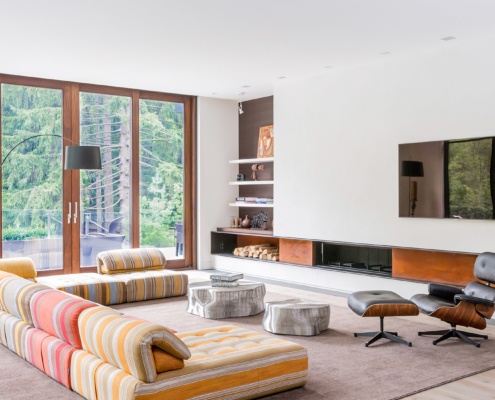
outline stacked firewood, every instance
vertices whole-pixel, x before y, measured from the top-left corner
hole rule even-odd
[[[244,257],[257,258],[264,260],[279,261],[279,251],[278,247],[267,244],[260,244],[258,245],[253,245],[235,248],[234,253],[233,251],[234,256]]]

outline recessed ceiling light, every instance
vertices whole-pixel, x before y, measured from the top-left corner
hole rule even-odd
[[[245,92],[239,92],[238,95],[242,95],[241,96],[245,94]]]
[[[279,76],[278,79],[286,79],[286,77],[284,76]]]
[[[385,52],[379,53],[382,55],[388,55],[392,53],[387,51]]]
[[[331,65],[327,65],[325,66],[324,67],[324,68],[329,69],[330,69],[334,67]]]
[[[455,40],[456,38],[452,36],[446,36],[448,37],[441,38],[441,40],[446,41]]]
[[[215,92],[210,93],[213,95],[217,95],[219,93]]]
[[[252,86],[248,85],[243,85],[242,88],[249,88]]]

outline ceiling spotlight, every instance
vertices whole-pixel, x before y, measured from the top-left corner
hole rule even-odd
[[[456,38],[452,36],[446,36],[448,37],[441,38],[441,40],[446,41],[455,40]]]
[[[250,88],[250,85],[243,85],[242,88]]]
[[[242,108],[242,102],[240,102],[238,107],[238,111],[240,115],[244,113],[243,109]]]
[[[391,54],[391,53],[387,51],[385,52],[379,53],[382,55],[387,55]]]
[[[325,66],[324,67],[324,68],[329,69],[330,69],[334,67],[331,65],[327,65]]]
[[[278,79],[286,79],[286,77],[284,76],[279,76]]]

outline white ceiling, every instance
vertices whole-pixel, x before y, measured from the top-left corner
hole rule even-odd
[[[242,101],[271,95],[275,85],[322,74],[331,74],[343,69],[363,66],[473,41],[495,34],[495,0],[174,0],[0,0],[0,72],[4,73],[229,99]],[[453,40],[441,40],[449,36],[457,38]]]

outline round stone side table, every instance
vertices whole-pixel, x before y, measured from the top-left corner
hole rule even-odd
[[[321,331],[328,329],[330,317],[330,304],[321,303],[298,299],[284,300],[286,301],[268,302],[265,304],[266,308],[262,324],[264,329],[269,332],[280,334],[304,336],[312,336],[319,335]]]
[[[210,281],[193,283],[188,285],[188,312],[208,319],[220,319],[232,317],[241,317],[259,314],[264,310],[264,297],[266,292],[265,285],[261,283],[246,281],[240,281],[238,287],[212,287]]]

